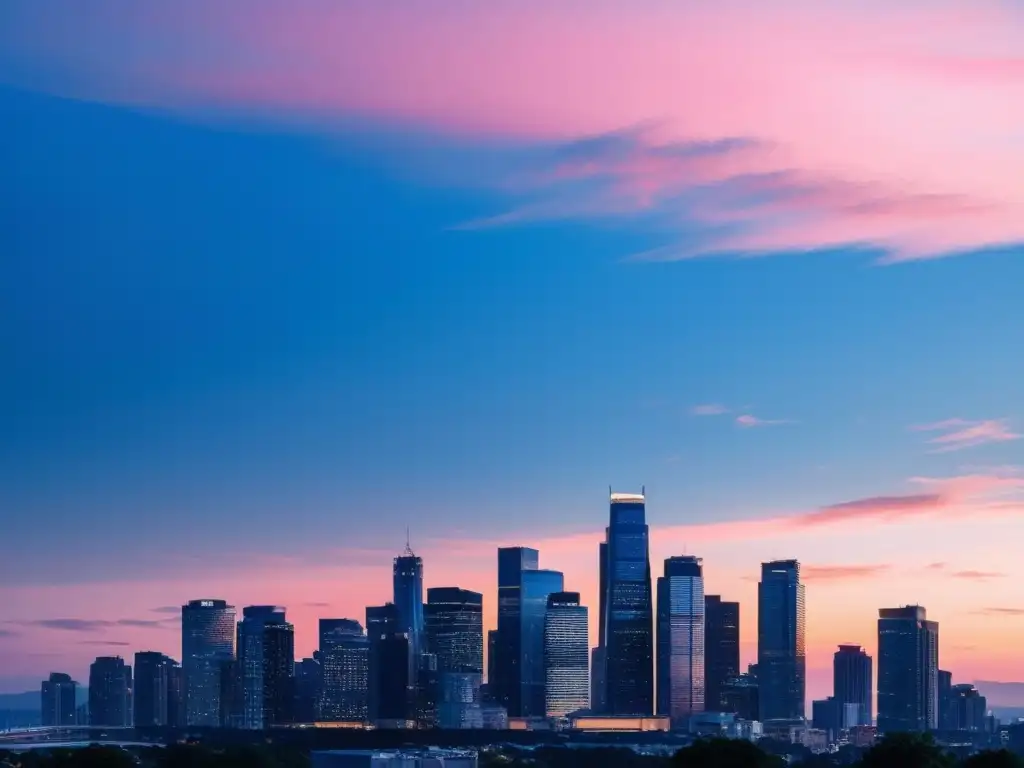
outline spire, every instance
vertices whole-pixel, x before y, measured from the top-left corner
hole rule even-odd
[[[406,545],[402,556],[415,556],[415,554],[411,548],[410,537],[410,530],[407,525]]]

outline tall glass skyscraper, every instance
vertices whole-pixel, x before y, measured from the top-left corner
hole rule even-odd
[[[400,621],[397,606],[388,603],[382,606],[372,606],[366,608],[366,624],[370,647],[368,708],[370,721],[381,727],[411,727],[414,723],[416,698],[409,684],[409,638]]]
[[[77,683],[68,675],[64,673],[51,673],[48,679],[41,683],[41,717],[43,726],[56,726],[75,725],[77,721],[77,708],[76,695]]]
[[[800,566],[796,559],[763,563],[758,588],[758,672],[760,721],[803,718],[805,713],[806,661],[805,652],[805,606],[804,587],[800,580]]]
[[[324,721],[339,722],[343,721],[364,722],[368,717],[369,661],[369,641],[358,621],[344,618],[336,619],[319,619],[319,657],[323,678],[323,687],[320,711]]]
[[[652,715],[654,707],[653,619],[648,538],[648,527],[645,521],[645,498],[643,494],[611,493],[610,498],[610,523],[607,529],[604,598],[605,625],[602,629],[605,647],[605,685],[604,710],[609,715]]]
[[[690,715],[704,711],[705,679],[705,601],[701,559],[690,556],[668,558],[664,563],[664,576],[658,579],[657,592],[658,631],[657,636],[657,680],[658,714],[669,716],[674,727],[687,726]]]
[[[90,667],[88,701],[89,725],[94,726],[123,727],[132,725],[131,691],[132,687],[132,669],[119,655],[110,657],[97,657]]]
[[[919,606],[907,606],[898,608],[880,609],[878,623],[878,709],[877,726],[880,732],[919,732],[939,728],[938,690],[938,623],[927,619],[926,608]]]
[[[497,634],[495,644],[494,679],[488,681],[492,698],[505,707],[510,717],[521,717],[524,710],[521,676],[522,658],[522,595],[523,573],[538,570],[539,556],[538,550],[524,547],[498,548],[498,601]]]
[[[833,698],[836,703],[837,711],[844,715],[849,704],[855,706],[858,712],[857,721],[851,725],[871,725],[873,721],[872,693],[873,689],[872,658],[858,645],[840,645],[838,650],[834,653],[833,670]],[[840,727],[848,727],[847,723],[841,722]]]
[[[175,700],[173,686],[173,678],[177,664],[174,660],[159,652],[149,651],[135,653],[133,699],[134,725],[138,727],[147,726],[169,726],[174,716]]]
[[[403,554],[395,558],[393,564],[393,601],[397,612],[398,628],[408,636],[408,675],[409,697],[412,702],[420,697],[417,689],[421,662],[420,656],[425,652],[423,565],[422,558],[415,555],[408,542]]]
[[[480,710],[480,689],[483,677],[483,622],[482,613],[483,595],[455,587],[428,588],[425,610],[426,641],[428,652],[436,657],[438,680],[438,719],[440,727],[453,729],[479,727],[482,717]]]
[[[538,570],[523,572],[521,614],[521,663],[522,717],[543,717],[545,713],[545,686],[546,682],[545,659],[545,624],[549,597],[554,593],[563,592],[565,579],[560,571]]]
[[[293,720],[294,689],[294,628],[286,619],[284,607],[275,606],[248,606],[243,609],[243,619],[237,625],[238,665],[241,682],[242,704],[242,728],[259,730],[274,725],[287,724]]]
[[[579,592],[556,592],[548,596],[544,635],[546,679],[545,684],[545,717],[560,718],[576,711],[589,708],[589,628],[587,607],[580,605]]]
[[[722,703],[722,694],[726,681],[739,675],[740,656],[739,643],[740,603],[724,601],[717,595],[705,595],[705,711],[721,711]]]
[[[182,673],[184,680],[185,716],[187,725],[217,727],[221,725],[221,673],[224,663],[234,658],[235,618],[235,608],[222,600],[203,599],[191,601],[182,606]]]

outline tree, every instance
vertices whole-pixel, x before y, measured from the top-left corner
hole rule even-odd
[[[709,740],[701,740],[678,751],[673,758],[673,768],[781,768],[786,763],[780,758],[768,754],[752,743],[746,740],[717,738]]]
[[[889,734],[879,743],[866,752],[860,764],[861,768],[955,768],[956,760],[935,743],[931,736],[905,733]]]
[[[1024,768],[1024,761],[1015,754],[1007,750],[987,750],[971,756],[964,761],[963,768]]]

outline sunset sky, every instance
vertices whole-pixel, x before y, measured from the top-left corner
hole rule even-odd
[[[0,8],[0,539],[0,691],[32,690],[52,670],[85,679],[93,656],[155,649],[180,657],[177,607],[194,597],[286,605],[303,656],[315,648],[317,616],[356,617],[389,597],[391,558],[403,548],[408,525],[429,586],[455,585],[484,592],[486,624],[494,626],[497,546],[532,545],[596,611],[597,545],[607,521],[608,490],[647,491],[655,576],[668,555],[703,556],[707,591],[740,600],[744,664],[756,656],[756,581],[761,560],[798,557],[807,583],[809,699],[831,694],[831,654],[839,642],[859,642],[875,655],[877,608],[919,602],[940,625],[940,663],[959,681],[1024,679],[1024,216],[1024,5],[1013,0],[717,0],[713,4],[656,0],[135,0],[3,0]]]

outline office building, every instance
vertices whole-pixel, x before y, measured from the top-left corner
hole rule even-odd
[[[311,768],[478,768],[478,753],[474,750],[439,749],[434,747],[427,749],[404,748],[395,750],[343,750],[315,751],[311,753]]]
[[[603,714],[606,710],[605,700],[607,685],[606,681],[607,659],[605,640],[607,600],[608,594],[607,574],[608,538],[608,529],[606,526],[605,541],[599,543],[598,563],[599,579],[598,591],[599,607],[597,630],[597,646],[592,650],[591,661],[591,712],[597,714]]]
[[[294,716],[294,628],[286,619],[285,608],[277,606],[248,606],[243,609],[243,618],[237,626],[238,670],[241,681],[242,707],[242,728],[256,730],[291,723]]]
[[[393,560],[393,601],[397,611],[398,627],[408,636],[408,681],[410,698],[415,699],[418,694],[416,690],[418,674],[421,664],[420,655],[425,652],[425,638],[423,568],[422,558],[416,556],[407,541],[404,553]]]
[[[538,570],[523,572],[521,612],[521,663],[522,717],[545,717],[545,688],[547,678],[545,664],[545,628],[549,596],[564,591],[564,577],[560,571]]]
[[[805,652],[805,604],[804,587],[800,580],[800,565],[795,559],[763,563],[758,588],[758,676],[760,721],[802,719],[805,713],[806,661]]]
[[[178,728],[186,726],[185,688],[183,667],[176,660],[170,659],[167,670],[168,681],[167,724],[170,727]]]
[[[77,724],[76,709],[76,694],[77,684],[69,675],[62,673],[51,673],[48,679],[41,682],[41,720],[43,726],[58,726],[73,725]]]
[[[244,727],[244,717],[245,707],[241,666],[238,660],[228,659],[221,662],[219,676],[220,674],[220,707],[219,718],[221,727],[231,729],[240,729]]]
[[[325,721],[338,722],[342,721],[363,722],[369,718],[368,704],[370,671],[370,644],[361,624],[357,620],[343,618],[337,619],[328,618],[319,620],[319,659],[322,666],[323,692],[320,716]]]
[[[426,643],[429,653],[436,656],[438,681],[437,700],[438,720],[442,728],[460,728],[479,727],[480,688],[483,680],[483,595],[455,587],[438,587],[428,589],[425,609]]]
[[[604,626],[601,630],[605,646],[605,692],[602,709],[610,716],[652,716],[654,709],[654,679],[653,612],[648,539],[649,533],[645,518],[645,494],[610,493],[609,525],[606,532]]]
[[[603,698],[606,687],[605,676],[606,668],[605,649],[601,644],[591,649],[590,664],[590,681],[591,688],[590,692],[591,706],[591,714],[603,714],[604,705]]]
[[[234,658],[235,618],[235,609],[223,600],[211,599],[191,600],[181,608],[182,630],[182,673],[184,681],[185,717],[187,725],[214,727],[220,726],[221,709],[220,694],[222,686],[220,675],[223,663]]]
[[[549,718],[563,718],[572,713],[590,708],[589,657],[589,632],[588,609],[580,604],[579,592],[556,592],[548,596],[544,635],[545,661],[545,716]]]
[[[722,701],[721,710],[728,713],[735,713],[740,720],[755,721],[760,717],[759,690],[756,676],[749,672],[729,679],[723,684],[721,697]]]
[[[324,696],[323,675],[323,669],[318,653],[313,658],[307,657],[295,662],[294,675],[295,702],[293,710],[294,722],[303,724],[318,722],[324,719],[321,715]]]
[[[705,595],[705,692],[704,701],[705,711],[721,711],[722,688],[727,680],[740,674],[739,630],[740,622],[740,606],[738,602],[723,601],[719,595]]]
[[[486,666],[487,670],[484,688],[486,689],[484,697],[488,702],[493,704],[498,701],[499,697],[497,691],[498,687],[497,682],[499,674],[498,672],[499,646],[499,636],[497,628],[487,632],[487,645]]]
[[[951,692],[955,717],[955,730],[977,732],[986,730],[987,700],[972,684],[957,684],[952,686]]]
[[[921,732],[938,728],[938,623],[927,620],[926,609],[920,606],[905,606],[898,608],[880,609],[878,623],[878,704],[877,725],[879,732]]]
[[[870,726],[873,722],[873,679],[872,658],[858,645],[840,645],[833,658],[833,697],[841,714],[840,727],[845,728],[860,725]],[[857,717],[851,724],[846,713],[848,705],[855,705],[857,709]]]
[[[131,702],[132,680],[132,669],[119,655],[110,657],[97,657],[90,667],[88,699],[89,719],[89,726],[118,727],[127,727],[132,725],[132,706]]]
[[[950,671],[939,669],[937,673],[937,684],[938,728],[943,731],[952,731],[957,730],[957,712],[952,690],[952,675]]]
[[[369,647],[368,713],[370,722],[380,727],[412,727],[415,723],[416,700],[410,693],[408,661],[409,655],[409,640],[400,620],[397,608],[392,602],[381,606],[366,607],[366,624]]]
[[[664,563],[664,575],[657,581],[657,679],[658,715],[669,717],[674,728],[687,727],[690,716],[704,711],[705,682],[705,602],[701,559],[690,556],[668,558]]]
[[[174,678],[176,674],[177,662],[164,654],[152,651],[136,652],[134,662],[134,688],[133,692],[134,714],[134,726],[139,727],[169,726],[177,716],[176,709],[179,705],[176,695]]]

